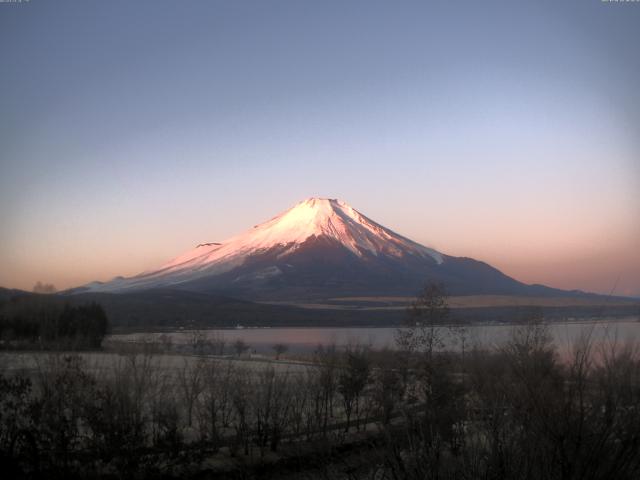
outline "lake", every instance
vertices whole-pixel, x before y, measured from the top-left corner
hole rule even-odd
[[[229,346],[239,338],[248,344],[255,353],[271,353],[273,345],[280,343],[286,344],[292,353],[307,353],[313,351],[319,345],[329,345],[334,344],[341,347],[351,344],[364,344],[378,349],[386,347],[393,348],[397,327],[346,327],[342,328],[330,327],[284,327],[274,328],[213,329],[199,331],[208,339],[215,340],[223,339]],[[591,322],[560,323],[548,324],[549,330],[555,344],[560,350],[566,350],[582,336],[588,333],[595,342],[617,342],[622,344],[640,339],[640,323],[635,316],[620,320],[606,320]],[[488,347],[500,345],[510,338],[515,329],[523,327],[516,325],[490,325],[476,325],[467,327],[467,344]],[[140,342],[147,340],[157,340],[162,333],[133,333],[112,335],[109,338],[115,341]],[[174,345],[188,345],[194,336],[194,331],[179,331],[164,334],[170,337]],[[451,335],[449,329],[442,328],[447,348],[456,348],[455,335]]]

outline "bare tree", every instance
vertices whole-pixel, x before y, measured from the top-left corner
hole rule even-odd
[[[308,368],[304,373],[298,374],[295,379],[295,388],[291,388],[289,392],[290,398],[290,415],[291,431],[296,437],[302,435],[305,424],[306,414],[312,411],[311,400],[315,378],[308,373],[312,370]],[[308,435],[311,433],[307,430]]]
[[[153,392],[150,396],[149,402],[150,414],[149,413],[150,430],[152,438],[152,444],[157,447],[167,447],[171,448],[175,451],[183,440],[179,411],[178,406],[179,402],[175,397],[175,380],[172,375],[164,373],[159,375],[153,387]]]
[[[239,338],[234,342],[233,347],[235,352],[238,357],[242,356],[242,355],[250,349],[250,346],[243,340]]]
[[[225,352],[226,340],[224,336],[217,331],[210,339],[211,350],[212,350],[211,354],[222,356]]]
[[[286,344],[282,343],[277,343],[272,347],[276,355],[276,360],[279,360],[281,355],[282,355],[288,351],[288,347]]]
[[[203,379],[205,371],[205,364],[203,360],[199,360],[194,363],[190,362],[188,358],[183,358],[183,368],[178,370],[178,384],[185,407],[186,411],[187,425],[191,428],[193,417],[193,411],[197,400],[203,389]]]
[[[205,332],[198,330],[194,330],[189,340],[189,344],[194,354],[199,355],[203,354],[210,349],[211,345],[207,338]]]
[[[40,392],[39,401],[33,404],[38,428],[40,447],[57,453],[50,457],[51,467],[65,472],[70,469],[73,452],[81,446],[82,437],[79,429],[84,415],[84,406],[87,402],[87,398],[94,386],[94,380],[84,371],[82,358],[77,355],[66,355],[54,354],[48,356],[44,362],[38,366],[37,377],[38,381],[36,385]]]
[[[253,393],[253,411],[255,418],[255,434],[256,442],[260,449],[260,455],[264,456],[266,446],[269,444],[272,451],[276,451],[283,433],[288,417],[291,402],[287,374],[277,374],[271,365],[260,372]]]
[[[461,370],[463,381],[466,375],[466,355],[468,346],[469,336],[469,327],[461,323],[457,323],[449,326],[449,330],[453,338],[453,340],[460,348],[460,358]]]
[[[338,380],[338,356],[335,344],[327,346],[319,346],[315,353],[315,359],[317,366],[317,375],[316,379],[318,388],[318,395],[316,405],[316,417],[320,419],[322,435],[326,437],[329,422],[333,417],[333,409]]]
[[[395,410],[400,407],[405,391],[405,384],[403,377],[402,365],[396,360],[396,356],[391,352],[385,352],[386,354],[381,362],[375,372],[373,394],[374,400],[381,416],[383,425],[388,425]]]
[[[328,404],[326,401],[326,395],[322,368],[313,366],[307,369],[305,373],[304,380],[308,397],[308,401],[302,401],[303,405],[300,411],[303,416],[303,420],[306,437],[308,441],[318,432],[322,430],[324,435],[327,422],[328,412]]]
[[[167,353],[171,351],[173,346],[173,341],[170,335],[166,334],[161,334],[158,338],[158,340],[161,346],[162,352]]]
[[[198,417],[200,426],[201,438],[209,441],[215,452],[222,446],[223,434],[232,424],[234,385],[238,375],[231,361],[223,362],[213,361],[208,363],[203,374],[203,389],[198,406]]]
[[[230,451],[233,456],[237,453],[238,448],[243,448],[245,456],[249,454],[250,423],[252,414],[251,407],[250,395],[253,390],[253,384],[252,377],[249,371],[241,369],[237,369],[235,373],[231,397],[233,407],[234,417],[233,426],[236,432],[235,439],[230,446]]]
[[[346,352],[346,364],[342,369],[338,378],[338,390],[341,394],[346,418],[345,433],[349,430],[352,414],[355,413],[356,417],[356,429],[359,429],[359,416],[361,396],[369,380],[370,370],[370,363],[366,349],[355,347],[350,347]]]
[[[222,379],[222,373],[217,362],[209,362],[206,366],[203,376],[203,386],[197,411],[199,421],[201,438],[204,440],[209,440],[216,453],[220,445],[221,431],[221,417],[220,412],[223,407],[224,401],[228,399],[228,391]]]
[[[396,344],[403,350],[410,352],[420,351],[425,353],[430,361],[433,357],[433,353],[444,345],[444,336],[440,329],[446,322],[449,316],[448,297],[443,285],[436,283],[428,283],[408,308],[408,319],[406,327],[396,332]]]

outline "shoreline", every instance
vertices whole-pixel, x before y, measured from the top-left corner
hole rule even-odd
[[[269,330],[292,330],[317,329],[338,330],[361,329],[375,329],[408,328],[405,324],[390,324],[386,325],[374,324],[359,324],[357,325],[321,325],[259,326],[219,327],[220,326],[198,328],[158,327],[151,326],[146,328],[138,328],[116,327],[115,331],[106,336],[135,334],[142,333],[187,333],[213,331],[232,332]],[[549,321],[536,322],[547,326],[562,325],[568,325],[616,323],[631,323],[640,322],[640,315],[638,316],[592,318],[582,318],[574,320]],[[523,321],[503,322],[477,321],[479,322],[447,323],[435,326],[443,328],[468,327],[502,327],[526,325],[532,322]]]

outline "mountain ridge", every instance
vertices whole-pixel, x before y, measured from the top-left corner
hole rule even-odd
[[[223,242],[205,242],[151,270],[129,278],[117,277],[107,282],[94,282],[73,291],[121,293],[156,288],[169,288],[200,292],[214,292],[251,300],[312,299],[365,294],[378,295],[414,294],[425,283],[431,281],[443,283],[449,292],[456,295],[488,294],[535,295],[581,295],[586,293],[560,290],[540,285],[526,285],[484,262],[467,257],[450,256],[411,240],[379,224],[341,200],[329,198],[312,197],[300,202],[269,220]]]

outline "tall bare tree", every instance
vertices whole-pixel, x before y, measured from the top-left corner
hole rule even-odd
[[[408,319],[405,328],[399,329],[396,333],[396,344],[403,350],[410,352],[420,351],[425,353],[429,359],[433,358],[433,353],[444,345],[444,337],[441,327],[445,325],[449,318],[448,296],[443,285],[438,283],[428,283],[410,305],[408,309]]]

